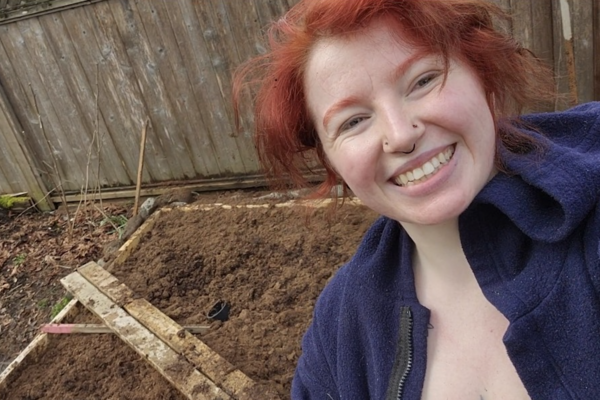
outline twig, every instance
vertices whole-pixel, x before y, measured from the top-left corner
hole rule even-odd
[[[100,144],[101,140],[99,126],[99,68],[99,62],[96,65],[96,76],[95,107],[95,117],[94,126],[96,139],[98,162],[97,161],[96,180],[96,190],[98,194],[100,205],[102,208],[102,196],[100,180],[101,152],[100,150],[101,148]]]
[[[88,204],[88,194],[90,191],[90,173],[92,161],[92,157],[95,145],[96,143],[96,149],[98,157],[98,164],[96,167],[96,183],[92,191],[95,195],[97,189],[101,203],[101,193],[99,180],[100,172],[100,148],[98,134],[98,116],[99,112],[98,105],[98,90],[96,90],[95,99],[95,113],[96,111],[91,141],[88,148],[85,172],[85,180],[84,185],[81,189],[82,196],[79,202],[74,219],[77,220],[77,217],[82,205],[87,208]],[[98,88],[98,64],[96,64],[96,85]],[[95,196],[93,196],[92,201],[96,201]]]
[[[39,109],[36,94],[29,82],[29,87],[31,91],[33,97],[35,110],[38,118],[38,122],[40,126],[40,129],[44,138],[50,154],[52,160],[54,172],[58,181],[59,191],[63,205],[64,205],[67,216],[67,224],[69,232],[69,236],[73,237],[73,226],[67,204],[66,196],[64,190],[63,182],[60,173],[56,159],[52,150],[52,147],[49,140],[45,130]]]
[[[94,204],[94,206],[103,216],[106,221],[108,221],[109,224],[112,225],[113,229],[117,232],[118,232],[119,228],[116,224],[114,224],[109,215],[106,214],[103,209]]]
[[[141,186],[144,158],[146,137],[149,121],[150,120],[146,119],[142,132],[140,144],[139,162],[138,166],[136,187],[135,198],[133,210],[133,216],[136,216],[138,211]]]
[[[36,207],[38,204],[46,199],[51,195],[52,191],[50,191],[42,198],[35,202],[30,206],[25,209],[18,214],[17,214],[15,218],[19,218],[20,216],[24,214],[31,209]]]
[[[9,289],[7,293],[11,293],[18,289],[19,288],[23,287],[23,284],[21,283],[17,285],[16,286],[11,288],[12,289]]]

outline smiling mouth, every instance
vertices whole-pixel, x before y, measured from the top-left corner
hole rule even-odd
[[[454,154],[455,148],[454,146],[450,146],[420,166],[412,170],[399,175],[393,180],[397,185],[402,187],[415,185],[424,182],[433,176],[446,164],[451,160]]]

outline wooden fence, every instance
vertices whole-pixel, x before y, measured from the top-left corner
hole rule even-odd
[[[117,196],[118,191],[132,188],[136,181],[141,131],[148,120],[146,155],[142,179],[145,189],[174,182],[192,184],[204,189],[235,187],[263,182],[250,134],[252,116],[245,116],[246,123],[241,133],[235,133],[229,96],[232,70],[244,60],[264,51],[263,30],[265,25],[285,12],[296,0],[121,0],[83,1],[63,0],[59,12],[38,4],[41,13],[0,20],[0,193],[27,192],[37,200],[57,187],[71,194],[98,188]],[[515,22],[507,28],[524,44],[552,64],[559,75],[558,89],[567,94],[575,83],[579,103],[598,98],[598,61],[593,57],[600,43],[598,24],[600,12],[595,0],[489,0],[515,12]],[[562,22],[566,12],[563,4],[569,5],[568,20],[571,24],[574,39],[565,42]],[[57,198],[54,193],[51,201],[41,204],[48,209]],[[559,103],[556,109],[566,108],[567,103]]]

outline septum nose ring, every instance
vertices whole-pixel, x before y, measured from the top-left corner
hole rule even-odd
[[[399,151],[401,152],[399,153],[406,154],[411,154],[416,148],[416,143],[413,143],[413,146],[410,151],[406,152]],[[388,146],[389,145],[387,141],[385,141],[384,144],[386,146]]]
[[[416,147],[416,143],[413,143],[413,146],[411,150],[407,152],[401,152],[399,153],[406,154],[410,154],[415,151]]]
[[[416,147],[416,143],[413,143],[413,146],[410,151],[406,152],[402,152],[402,151],[399,153],[406,154],[410,154],[415,151]],[[384,145],[387,146],[389,145],[388,141],[384,141]],[[412,124],[413,129],[414,128],[417,128],[417,126],[416,124]]]

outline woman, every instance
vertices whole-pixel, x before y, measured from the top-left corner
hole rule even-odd
[[[597,104],[582,105],[566,112],[519,116],[522,111],[552,97],[550,75],[537,59],[493,27],[492,16],[502,16],[500,11],[482,0],[304,0],[270,29],[271,52],[247,64],[236,76],[236,100],[245,81],[260,82],[255,102],[256,141],[262,161],[276,177],[288,176],[304,185],[295,157],[313,149],[328,173],[320,193],[327,193],[341,179],[364,204],[383,215],[369,231],[352,260],[339,270],[320,296],[311,325],[304,338],[292,390],[293,399],[600,399],[600,207],[600,139]]]

